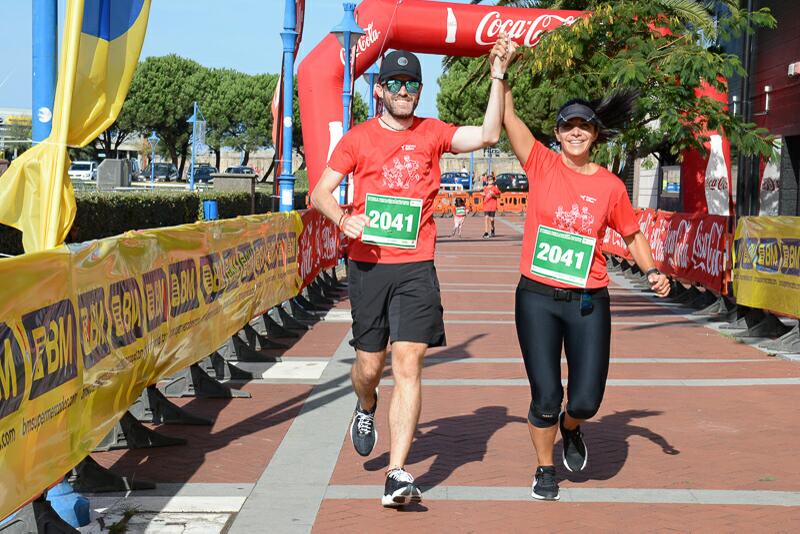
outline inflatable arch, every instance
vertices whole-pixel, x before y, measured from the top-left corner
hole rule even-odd
[[[543,33],[563,25],[570,25],[585,13],[577,11],[515,8],[436,2],[422,0],[364,0],[356,9],[357,22],[366,32],[356,43],[354,77],[359,77],[389,49],[402,49],[419,53],[441,54],[473,57],[487,54],[500,31],[508,32],[516,42],[529,47],[536,46]],[[333,35],[327,35],[301,62],[298,69],[298,90],[309,185],[313,189],[326,165],[329,156],[342,134],[342,107],[341,92],[344,74],[344,50]],[[693,211],[706,211],[704,182],[707,163],[703,157],[689,157],[683,170],[684,206]],[[729,154],[725,154],[729,181],[730,171]]]

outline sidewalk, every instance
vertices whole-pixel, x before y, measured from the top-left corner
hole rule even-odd
[[[388,457],[388,407],[392,391],[390,368],[381,385],[377,425],[380,440],[372,457],[364,459],[354,452],[346,432],[355,402],[349,383],[349,367],[355,355],[349,345],[349,303],[345,300],[283,354],[283,362],[266,369],[265,378],[242,385],[254,398],[225,400],[190,399],[180,403],[199,415],[217,418],[213,427],[162,426],[159,431],[189,439],[189,446],[95,454],[96,460],[120,473],[159,482],[158,490],[125,496],[99,496],[91,500],[94,507],[107,506],[106,525],[115,522],[124,508],[139,509],[128,524],[128,532],[380,532],[406,530],[437,532],[506,532],[537,529],[547,532],[643,532],[648,531],[791,532],[800,526],[800,462],[796,445],[800,430],[794,407],[800,402],[800,366],[738,343],[684,314],[689,310],[654,299],[615,277],[612,287],[612,364],[604,403],[597,417],[583,426],[590,455],[586,472],[575,475],[558,466],[562,502],[545,504],[529,498],[535,459],[525,422],[531,396],[517,345],[513,306],[521,243],[522,217],[498,218],[498,238],[481,240],[482,218],[467,218],[463,240],[440,237],[436,262],[442,289],[448,346],[430,351],[423,373],[423,414],[407,467],[425,491],[423,504],[397,511],[379,505]],[[451,219],[438,220],[440,236],[449,235]]]

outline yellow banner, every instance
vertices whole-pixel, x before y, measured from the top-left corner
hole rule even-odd
[[[137,231],[98,241],[0,260],[0,470],[4,477],[0,489],[0,520],[61,478],[99,443],[145,387],[199,360],[218,348],[250,319],[298,293],[301,282],[298,272],[297,240],[303,228],[299,214],[295,212],[253,216],[160,229]]]
[[[735,236],[733,282],[737,303],[800,318],[800,217],[744,217],[739,220]]]

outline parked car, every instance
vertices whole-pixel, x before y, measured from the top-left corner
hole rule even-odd
[[[92,161],[74,161],[68,171],[69,179],[76,180],[91,180],[96,179],[97,169],[97,163]]]
[[[470,187],[470,183],[469,174],[464,172],[456,171],[450,171],[442,173],[441,178],[441,184],[460,184],[463,190],[468,190]]]
[[[257,175],[256,171],[252,167],[246,166],[233,166],[225,169],[225,174],[238,174]]]
[[[213,181],[213,177],[210,175],[218,172],[217,168],[208,164],[200,164],[195,167],[194,181],[207,183]]]
[[[511,191],[528,191],[528,179],[526,174],[522,173],[502,173],[496,176],[496,185],[502,192]]]
[[[173,163],[155,162],[155,181],[170,181],[178,179],[178,172],[176,167]],[[153,165],[147,165],[142,174],[142,179],[150,180]]]

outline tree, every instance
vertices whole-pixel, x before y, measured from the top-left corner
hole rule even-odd
[[[562,27],[546,34],[535,49],[526,49],[511,70],[512,88],[517,112],[537,138],[547,143],[553,143],[554,116],[561,104],[569,98],[593,99],[604,96],[613,88],[639,89],[638,109],[632,120],[613,142],[595,146],[594,158],[617,171],[630,158],[654,154],[664,163],[679,161],[684,150],[694,148],[704,151],[705,127],[722,131],[741,153],[769,157],[772,153],[771,139],[766,131],[729,114],[721,103],[709,98],[698,98],[695,93],[705,82],[721,91],[725,90],[724,79],[736,74],[745,75],[739,57],[721,51],[715,44],[718,39],[726,40],[759,27],[773,27],[776,22],[766,9],[755,11],[750,19],[732,1],[718,2],[728,8],[730,16],[715,19],[706,7],[691,0],[566,0],[556,3],[561,9],[584,9],[592,12],[569,27]],[[448,69],[440,79],[441,91],[437,100],[441,119],[449,121],[478,123],[483,114],[488,93],[486,58],[448,60]],[[538,6],[549,7],[555,2],[536,2]],[[707,117],[705,124],[696,117]]]
[[[189,141],[191,134],[191,124],[187,123],[187,118],[191,115],[194,101],[200,93],[205,69],[195,61],[171,54],[163,57],[151,57],[140,63],[133,78],[128,95],[118,122],[121,129],[143,133],[155,131],[160,139],[159,149],[164,151],[178,168],[179,176],[183,176],[183,171],[189,148]]]

